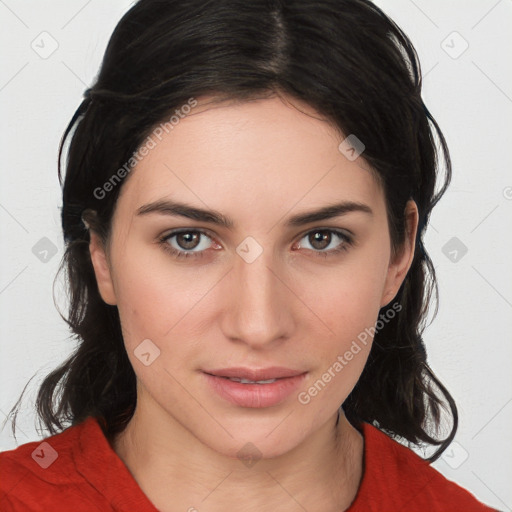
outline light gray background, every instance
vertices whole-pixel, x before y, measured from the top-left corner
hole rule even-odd
[[[481,500],[502,510],[512,510],[512,438],[510,434],[512,415],[511,335],[512,309],[511,221],[512,217],[511,129],[512,125],[512,34],[512,0],[381,0],[377,2],[408,34],[418,51],[425,76],[423,97],[447,137],[455,169],[452,185],[433,213],[426,241],[438,275],[440,290],[440,310],[425,334],[430,364],[455,398],[460,412],[460,426],[455,442],[434,465],[444,475],[469,490]],[[37,388],[44,376],[64,359],[73,349],[66,327],[53,305],[52,285],[63,251],[60,228],[60,192],[56,171],[57,149],[62,132],[80,101],[84,89],[92,84],[112,30],[132,2],[127,0],[49,1],[0,0],[2,63],[0,67],[1,150],[0,201],[0,423],[15,402],[28,380],[36,374],[27,389],[19,422],[18,444],[11,436],[9,422],[0,434],[0,451],[43,437],[35,430],[33,406]],[[56,287],[58,303],[66,307],[61,285]]]

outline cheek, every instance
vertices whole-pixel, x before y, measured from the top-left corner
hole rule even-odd
[[[331,333],[340,340],[351,336],[355,336],[364,329],[375,324],[380,308],[380,304],[387,273],[387,255],[378,244],[367,244],[364,249],[350,254],[338,264],[314,273],[309,277],[305,274],[301,279],[301,295],[308,306],[329,326]]]
[[[212,285],[213,278],[208,279],[208,274],[201,275],[190,267],[182,266],[171,263],[168,256],[163,251],[139,249],[135,247],[126,252],[131,256],[121,258],[115,263],[116,273],[116,295],[123,329],[127,334],[126,342],[132,344],[146,338],[160,340],[166,336],[172,336],[173,331],[180,331],[185,324],[190,324],[188,315]]]
[[[381,298],[387,271],[387,254],[378,243],[367,245],[364,249],[353,254],[338,265],[330,268],[323,277],[318,275],[302,281],[302,294],[306,302],[316,314],[321,325],[317,332],[323,332],[323,342],[317,348],[322,367],[318,366],[320,372],[325,371],[336,361],[338,356],[342,356],[348,351],[346,359],[355,360],[343,372],[357,375],[362,371],[373,337],[374,329],[380,309]]]
[[[372,329],[376,323],[380,307],[379,302],[380,295],[375,290],[375,280],[377,276],[372,276],[367,273],[359,275],[355,272],[351,272],[331,285],[324,295],[316,297],[313,303],[318,314],[329,328],[329,332],[324,329],[325,334],[321,356],[323,365],[322,371],[330,367],[337,358],[347,353],[346,360],[358,359],[358,362],[351,363],[349,368],[344,368],[344,374],[361,372],[371,345],[372,337]],[[356,359],[353,354],[359,354]]]
[[[313,347],[310,345],[304,349],[313,364],[313,371],[297,397],[299,403],[312,408],[310,413],[318,417],[318,422],[327,413],[332,412],[344,402],[356,384],[365,366],[372,345],[374,330],[380,307],[380,296],[378,290],[383,279],[376,265],[362,269],[357,266],[347,267],[331,276],[328,286],[322,288],[324,292],[311,295],[309,299],[318,315],[329,328],[318,329],[318,334],[323,333]]]

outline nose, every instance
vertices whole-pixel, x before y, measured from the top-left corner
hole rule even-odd
[[[271,250],[264,250],[253,262],[246,261],[242,256],[235,255],[234,266],[224,284],[224,295],[227,299],[224,304],[222,323],[222,329],[225,336],[233,341],[249,345],[253,348],[263,348],[280,342],[292,336],[296,325],[297,318],[295,314],[298,300],[294,295],[287,278],[285,269],[272,260]]]

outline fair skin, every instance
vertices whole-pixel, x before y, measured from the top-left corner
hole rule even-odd
[[[392,258],[384,194],[361,157],[352,162],[339,151],[340,134],[308,106],[292,101],[304,112],[278,98],[206,106],[201,101],[132,171],[122,188],[113,217],[112,234],[106,249],[92,232],[90,250],[100,293],[106,303],[118,306],[127,353],[137,377],[137,409],[126,429],[114,440],[113,447],[149,499],[163,512],[178,511],[346,511],[356,496],[363,472],[363,438],[342,413],[336,426],[338,410],[358,380],[371,347],[371,339],[325,387],[306,404],[299,402],[296,391],[274,407],[244,407],[229,402],[211,390],[202,370],[240,366],[257,369],[280,365],[306,372],[298,392],[306,392],[351,345],[358,335],[377,321],[380,308],[392,302],[412,263],[418,218],[415,202],[408,202],[406,212],[408,235],[402,250]],[[214,210],[234,221],[231,227],[158,212],[137,215],[138,210],[151,202],[172,199],[201,209]],[[290,217],[344,201],[366,204],[373,213],[355,210],[336,217],[294,226],[286,225]],[[146,367],[133,351],[148,338],[161,354]],[[238,254],[237,248],[250,235],[264,251],[249,263]],[[252,466],[245,465],[237,454],[249,442],[262,457]],[[188,238],[176,236],[162,243],[158,240],[179,227],[191,230]],[[193,255],[188,258],[177,258],[164,249],[164,245]],[[353,236],[353,246],[331,230]],[[333,249],[345,246],[347,250],[334,254]],[[325,233],[325,243],[314,234]]]

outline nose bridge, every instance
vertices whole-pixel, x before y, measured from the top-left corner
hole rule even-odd
[[[279,276],[279,271],[276,267],[271,248],[264,248],[254,240],[247,239],[238,246],[232,276],[231,289],[233,294],[229,299],[229,306],[226,312],[228,321],[225,325],[225,334],[251,345],[264,345],[284,336],[289,336],[292,325],[291,309],[292,303],[292,297],[286,297],[290,292],[282,282],[283,278]]]

